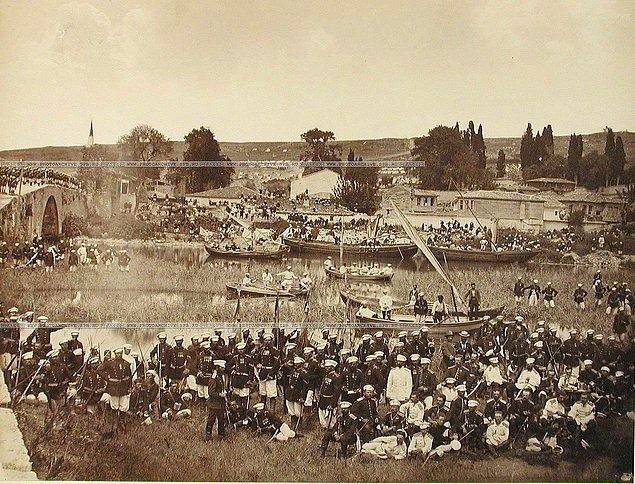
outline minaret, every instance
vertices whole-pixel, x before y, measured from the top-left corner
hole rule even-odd
[[[92,147],[94,144],[93,125],[91,120],[89,136],[87,141],[86,146],[88,148]]]

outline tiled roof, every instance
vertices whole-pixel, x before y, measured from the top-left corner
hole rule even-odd
[[[614,197],[605,196],[598,193],[584,190],[577,190],[564,194],[557,199],[564,203],[571,202],[600,203],[614,203],[618,204],[625,203],[622,199]]]
[[[544,202],[544,199],[537,196],[514,192],[494,190],[478,190],[474,191],[464,192],[462,198],[467,199],[481,199],[498,200],[521,201]]]
[[[575,182],[570,180],[559,178],[552,178],[545,177],[541,178],[537,178],[528,180],[526,180],[526,183],[532,182],[551,183],[562,183],[571,184],[575,185]]]

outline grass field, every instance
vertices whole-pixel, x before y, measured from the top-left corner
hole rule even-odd
[[[23,311],[31,309],[48,316],[53,321],[192,322],[225,322],[233,320],[237,301],[226,299],[225,283],[239,281],[247,270],[257,277],[265,266],[259,263],[239,264],[194,265],[189,268],[179,263],[139,255],[134,257],[130,273],[107,272],[101,266],[95,271],[85,267],[72,274],[63,266],[51,274],[45,274],[43,269],[0,269],[0,299],[6,307],[16,306]],[[606,332],[610,330],[611,319],[600,310],[592,309],[580,313],[575,307],[570,295],[579,281],[589,290],[595,267],[531,266],[519,267],[507,265],[460,267],[449,272],[459,291],[467,291],[470,282],[475,282],[482,293],[483,306],[506,305],[505,316],[524,315],[531,324],[539,319],[565,327],[592,328]],[[332,281],[325,276],[319,260],[291,260],[295,272],[309,271],[314,281],[307,320],[327,323],[346,320],[346,308],[339,300],[340,281]],[[398,267],[392,283],[388,286],[394,297],[405,298],[414,283],[428,295],[431,303],[437,294],[444,294],[447,301],[451,301],[448,288],[436,273],[424,264],[418,271],[410,266],[403,270]],[[512,287],[519,274],[527,283],[536,277],[543,286],[550,280],[559,292],[556,309],[547,310],[541,306],[529,308],[524,304],[517,308],[513,299]],[[273,300],[242,299],[240,317],[244,322],[265,323],[273,321]],[[279,320],[296,322],[305,320],[303,302],[281,302]],[[635,283],[635,271],[625,268],[617,271],[603,270],[605,282],[626,281],[632,288]],[[267,265],[274,273],[282,268],[286,261]],[[74,302],[78,290],[81,294],[78,302]]]
[[[625,417],[605,425],[604,434],[608,439],[605,446],[586,455],[559,458],[530,456],[521,451],[511,451],[496,459],[483,455],[469,457],[464,454],[447,454],[438,462],[431,460],[423,468],[421,460],[385,461],[360,455],[345,462],[335,459],[335,443],[331,444],[326,459],[319,456],[321,432],[312,428],[303,432],[305,437],[267,444],[267,438],[257,436],[248,431],[230,434],[223,442],[215,438],[209,442],[203,442],[204,412],[196,407],[191,420],[174,422],[159,422],[149,426],[141,426],[136,422],[129,424],[126,432],[113,433],[100,416],[72,415],[59,421],[52,430],[46,431],[44,423],[45,406],[31,406],[23,404],[16,412],[35,469],[40,479],[87,480],[245,481],[330,482],[522,482],[563,482],[613,482],[625,469],[632,468],[632,422]]]

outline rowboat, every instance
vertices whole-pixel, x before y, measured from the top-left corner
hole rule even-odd
[[[437,259],[445,259],[449,261],[480,262],[503,263],[526,262],[538,255],[541,251],[525,251],[519,250],[497,251],[489,251],[446,248],[434,246],[428,246]]]
[[[295,288],[288,291],[281,290],[274,287],[268,287],[261,285],[254,285],[246,286],[236,283],[227,283],[226,287],[229,293],[237,297],[240,293],[240,297],[269,297],[290,298],[307,296],[309,291],[308,289]]]
[[[312,241],[307,241],[283,237],[283,243],[289,247],[294,253],[311,253],[329,255],[339,255],[341,249],[343,256],[363,256],[376,258],[397,259],[402,259],[411,258],[417,253],[418,249],[415,244],[399,244],[379,246],[351,245],[339,245],[332,243]]]
[[[354,306],[360,306],[364,302],[371,307],[379,307],[379,298],[375,296],[366,296],[354,293],[341,288],[340,293],[341,300],[346,304],[350,304]],[[494,318],[501,314],[505,308],[505,306],[497,306],[495,307],[491,307],[483,308],[474,315],[478,318],[482,318],[485,316],[489,316],[490,318]],[[413,304],[405,300],[393,299],[393,307],[412,308]],[[457,311],[450,311],[451,316],[467,317],[467,312],[459,310]]]
[[[210,247],[209,245],[204,244],[206,250],[209,256],[214,257],[230,258],[253,259],[275,259],[280,258],[289,253],[289,247],[282,245],[273,250],[227,250]]]
[[[449,331],[456,333],[463,331],[470,333],[477,331],[486,321],[482,318],[470,320],[466,317],[451,317],[440,323],[435,324],[431,317],[426,318],[424,322],[415,322],[414,315],[397,315],[393,314],[390,320],[384,319],[378,316],[364,316],[356,315],[357,324],[363,325],[356,331],[363,331],[370,328],[387,331],[400,331],[404,330],[409,331],[418,330],[425,326],[429,329],[428,336],[434,338],[443,337]]]
[[[358,274],[342,273],[334,267],[324,267],[325,271],[328,276],[333,277],[339,279],[344,279],[352,281],[367,282],[387,282],[391,280],[394,274]]]

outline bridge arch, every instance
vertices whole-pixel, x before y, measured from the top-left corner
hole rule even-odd
[[[50,195],[47,199],[44,208],[41,225],[41,230],[40,234],[43,239],[54,239],[59,237],[61,231],[60,222],[60,215],[56,199],[54,195]]]

